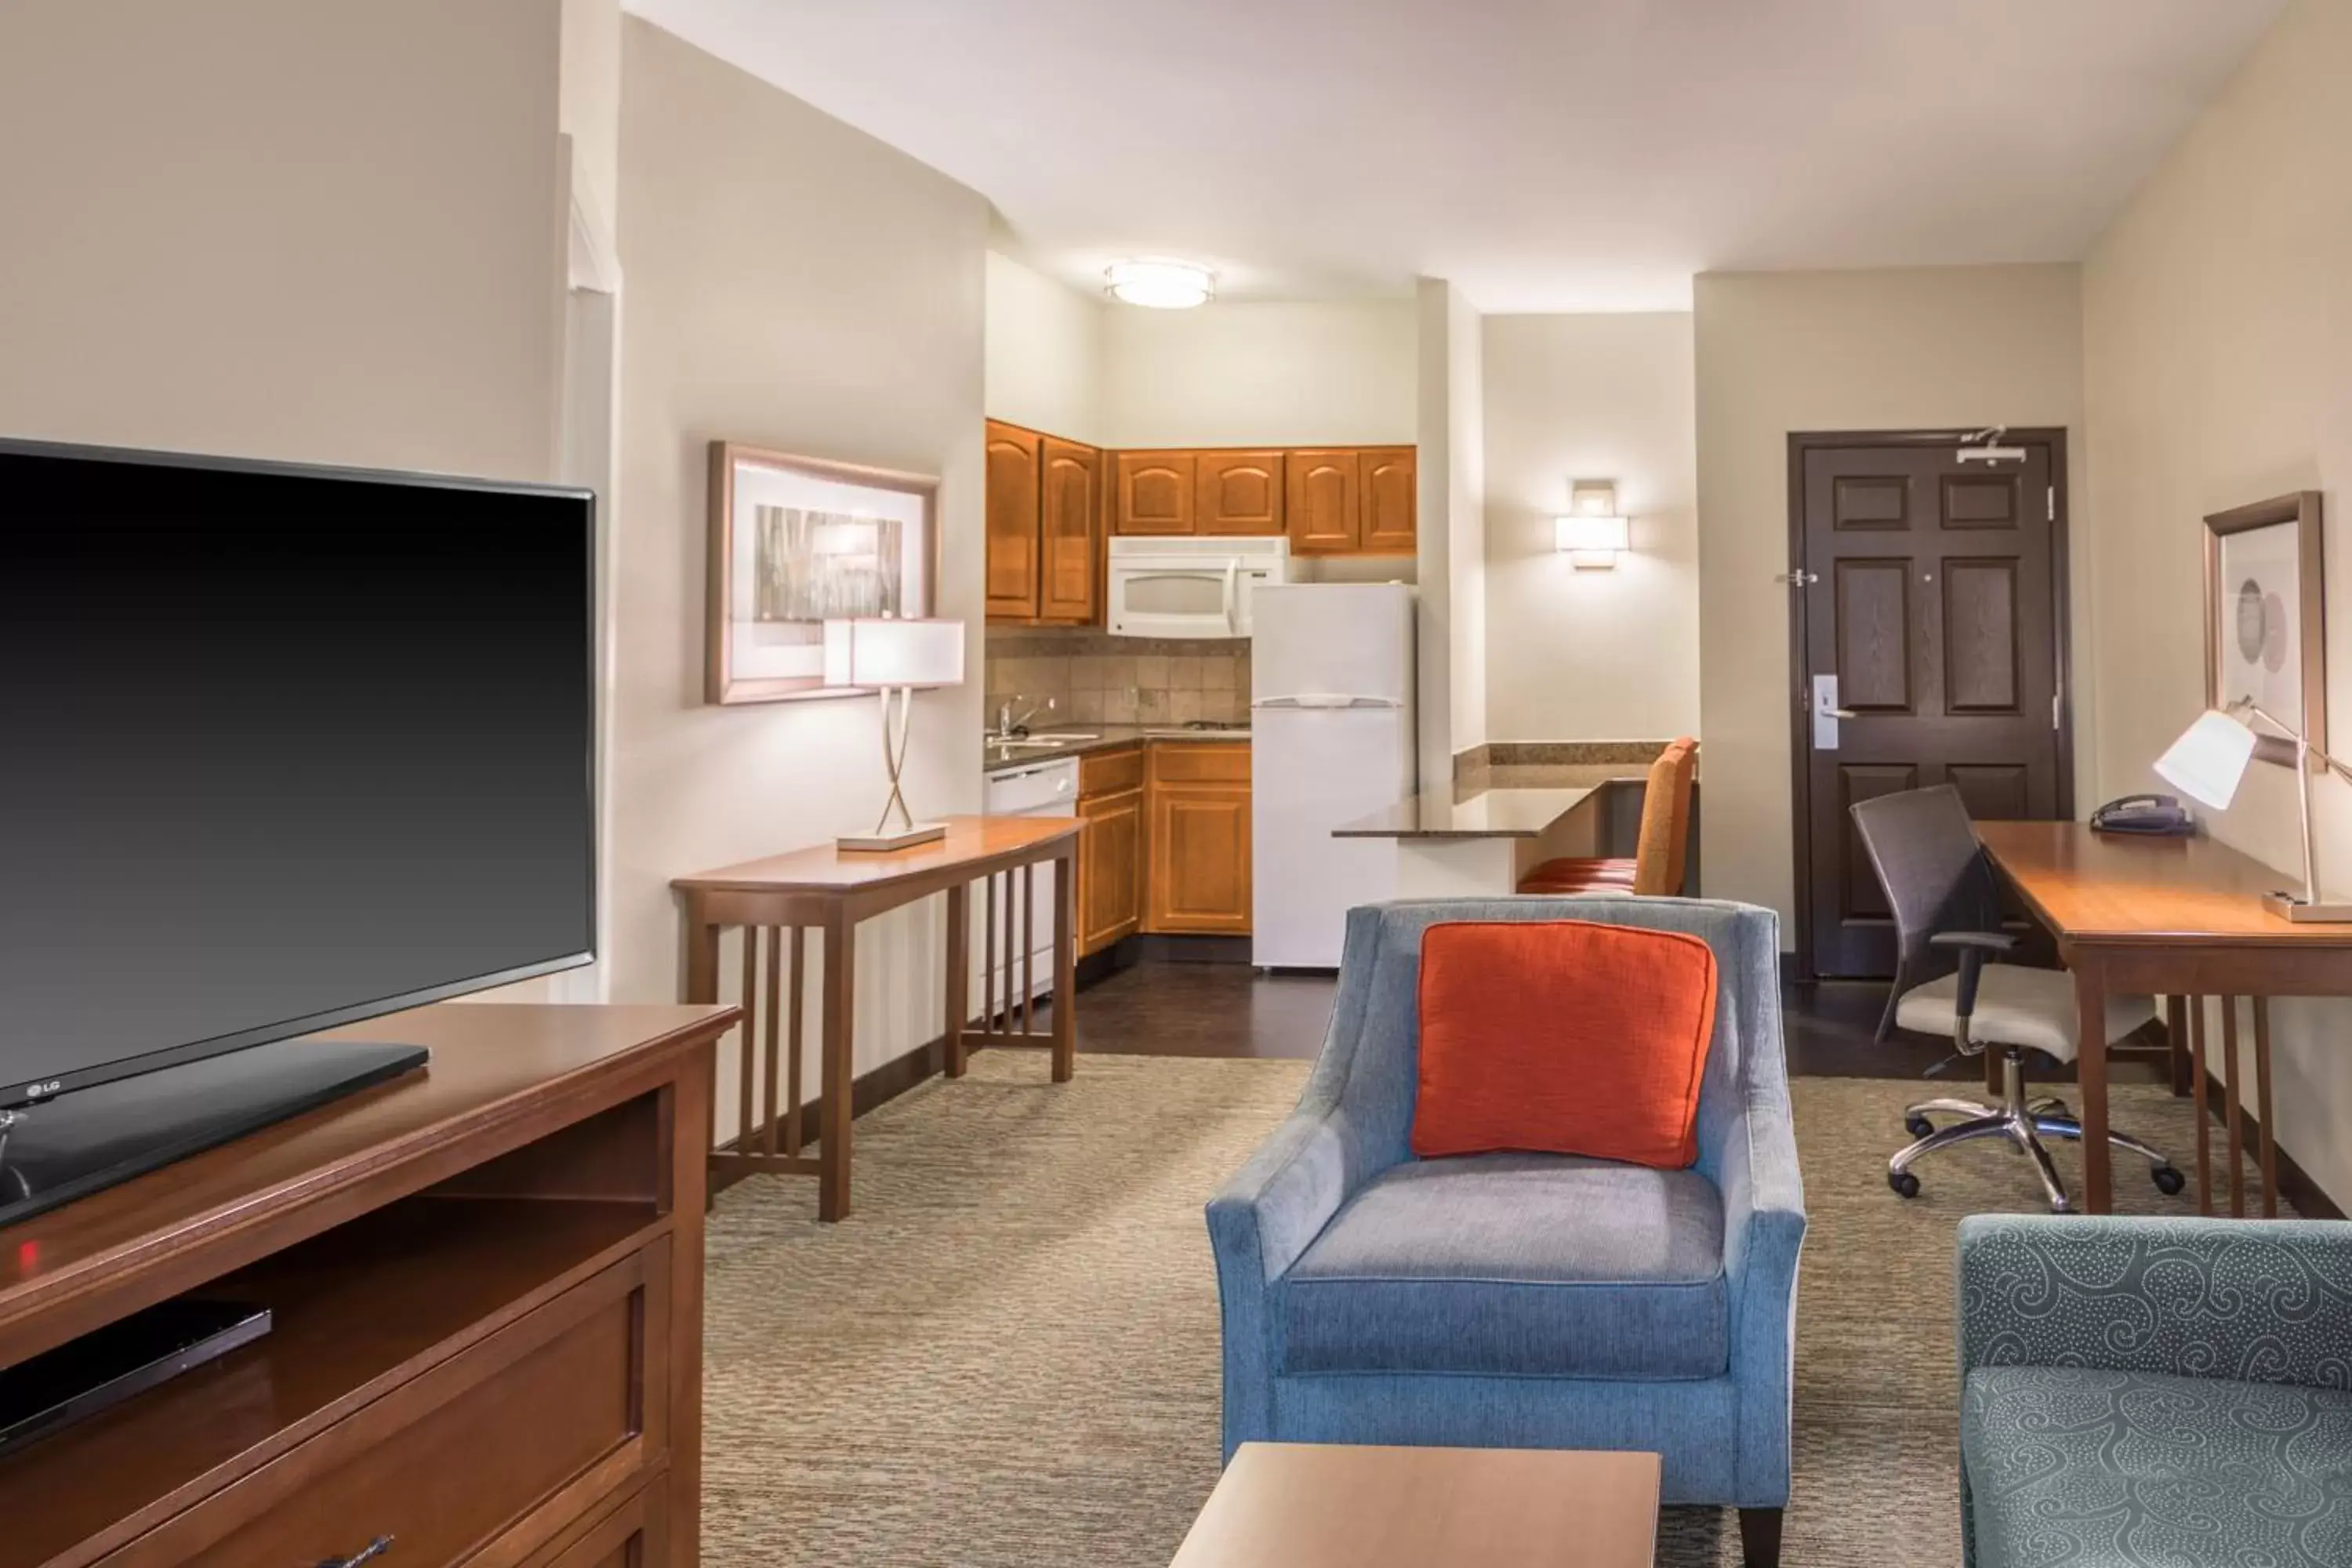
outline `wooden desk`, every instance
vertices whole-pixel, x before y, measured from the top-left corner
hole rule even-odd
[[[1661,1473],[1660,1457],[1647,1453],[1262,1443],[1242,1444],[1173,1561],[1172,1568],[1649,1568],[1654,1557]]]
[[[2202,1008],[2182,1006],[2181,998],[2221,997],[2222,1046],[2230,1065],[2229,1127],[2236,1210],[2242,1212],[2242,1185],[2237,1182],[2239,1060],[2235,997],[2252,996],[2257,1114],[2262,1123],[2266,1213],[2275,1213],[2274,1116],[2269,1093],[2267,996],[2352,994],[2352,925],[2295,924],[2264,910],[2259,898],[2293,879],[2211,838],[2134,838],[2093,833],[2084,824],[2054,822],[1984,822],[1977,830],[1994,865],[2054,936],[2075,983],[2081,1037],[2079,1068],[2086,1213],[2105,1213],[2112,1207],[2103,1005],[2110,992],[2172,996],[2171,1023],[2177,1032],[2189,1013],[2198,1106],[2201,1207],[2210,1213],[2204,1089]]]
[[[737,1135],[732,1147],[710,1154],[712,1173],[723,1179],[754,1172],[817,1175],[820,1219],[837,1222],[850,1213],[856,927],[872,917],[939,893],[947,896],[945,1070],[961,1077],[967,1048],[975,1044],[1049,1048],[1055,1082],[1068,1081],[1074,1066],[1075,858],[1082,822],[1074,817],[961,816],[948,819],[945,838],[896,851],[858,854],[823,845],[676,879],[688,928],[687,1000],[718,1001],[721,931],[741,928],[741,1013]],[[802,1076],[804,934],[812,927],[824,932],[817,1155],[803,1154]],[[1029,999],[1035,865],[1056,862],[1050,1035],[1035,1032]],[[980,1028],[971,1027],[968,971],[971,961],[968,887],[985,880],[983,1012]],[[1000,1014],[995,987],[1000,955],[1005,974],[1004,1005]],[[998,879],[1004,879],[1003,931],[998,924]],[[761,1070],[755,1075],[754,1043],[763,1047]],[[755,1120],[754,1101],[764,1089],[763,1110]],[[760,946],[765,932],[764,988]]]
[[[708,1119],[712,1041],[734,1020],[732,1008],[446,1004],[354,1024],[336,1035],[426,1045],[428,1067],[14,1225],[0,1233],[0,1366],[9,1366],[180,1292],[211,1292],[270,1307],[273,1331],[215,1362],[0,1458],[0,1561],[14,1568],[190,1563],[206,1568],[341,1562],[384,1535],[397,1540],[386,1563],[694,1566],[698,1553],[704,1164],[694,1143]]]

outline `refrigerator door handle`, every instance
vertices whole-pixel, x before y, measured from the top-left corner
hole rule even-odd
[[[1303,693],[1290,696],[1255,700],[1249,705],[1255,710],[1331,710],[1359,709],[1395,710],[1402,704],[1394,699],[1331,693]]]

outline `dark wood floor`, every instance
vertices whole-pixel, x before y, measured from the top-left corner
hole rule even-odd
[[[1110,975],[1082,991],[1076,1026],[1079,1050],[1104,1054],[1311,1058],[1323,1044],[1336,984],[1330,975],[1265,974],[1242,963],[1145,962]],[[1918,1079],[1952,1055],[1948,1044],[1901,1034],[1883,1045],[1873,1038],[1885,1001],[1885,986],[1864,982],[1785,986],[1784,1020],[1790,1070],[1797,1075]],[[1982,1080],[1978,1064],[1972,1060],[1944,1068],[1956,1086]],[[2139,1063],[2117,1061],[2116,1074],[2133,1078],[2154,1070]],[[2072,1077],[2045,1071],[2035,1076],[2045,1082]]]

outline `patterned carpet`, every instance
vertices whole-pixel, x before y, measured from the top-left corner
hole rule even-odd
[[[1217,1477],[1219,1323],[1201,1205],[1293,1105],[1307,1068],[1297,1062],[1083,1057],[1075,1083],[1048,1086],[1040,1058],[983,1054],[963,1082],[933,1081],[858,1122],[855,1218],[835,1228],[814,1224],[813,1183],[754,1177],[721,1196],[710,1227],[707,1338],[705,1560],[772,1568],[1164,1568]],[[1980,1143],[1924,1163],[1922,1197],[1906,1204],[1885,1187],[1882,1160],[1902,1141],[1898,1108],[1921,1090],[1900,1080],[1800,1079],[1794,1100],[1811,1221],[1800,1290],[1795,1485],[1784,1560],[1796,1568],[1958,1563],[1950,1233],[1964,1212],[2034,1207],[2037,1185],[2022,1160]],[[1657,1562],[1684,1568],[1738,1563],[1736,1524],[1714,1510],[1668,1510]],[[2192,1163],[2189,1106],[2151,1087],[2120,1088],[2115,1120]],[[2135,1163],[2118,1164],[2118,1205],[2135,1212],[2190,1212],[2194,1197],[2161,1198]],[[2061,1150],[2061,1171],[2078,1181],[2079,1154]]]

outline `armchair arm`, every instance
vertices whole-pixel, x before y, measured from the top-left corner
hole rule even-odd
[[[1738,1503],[1744,1507],[1783,1507],[1789,1496],[1794,1316],[1799,1258],[1808,1223],[1784,1074],[1776,1039],[1772,1058],[1758,1064],[1741,1110],[1721,1130],[1713,1161],[1725,1209],[1725,1268],[1730,1311],[1730,1373],[1738,1388]]]
[[[1224,1451],[1228,1459],[1241,1442],[1273,1436],[1271,1393],[1276,1350],[1269,1297],[1272,1287],[1323,1228],[1360,1178],[1344,1115],[1328,1100],[1318,1100],[1309,1097],[1207,1205],[1207,1225],[1216,1264],[1223,1325]]]
[[[2243,1222],[2187,1218],[1976,1215],[1960,1221],[1957,1258],[1960,1372],[1989,1365],[2078,1366],[2352,1389],[2352,1225],[2320,1221]]]

